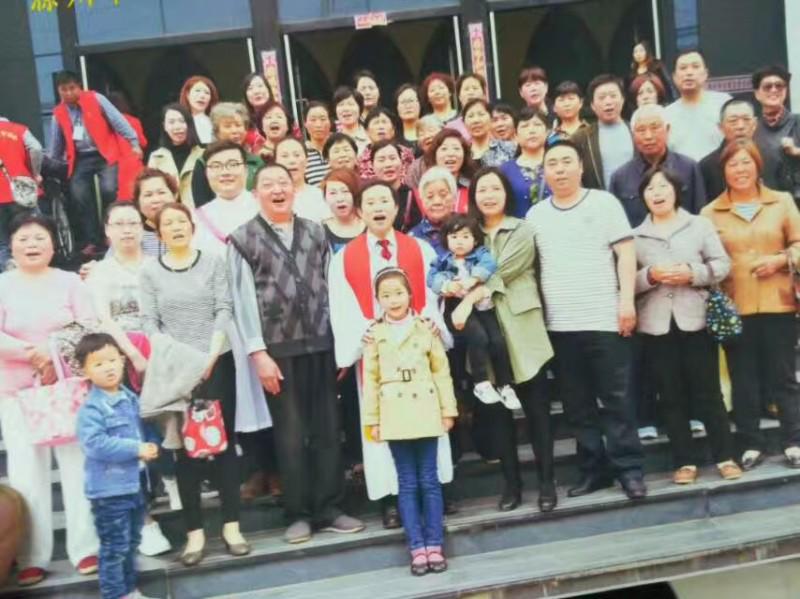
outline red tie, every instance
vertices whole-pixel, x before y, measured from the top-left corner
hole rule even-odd
[[[389,248],[389,240],[384,239],[382,240],[378,240],[378,244],[381,248],[381,256],[384,260],[388,261],[392,258],[392,254]]]

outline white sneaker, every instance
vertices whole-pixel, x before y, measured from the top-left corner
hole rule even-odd
[[[484,404],[493,404],[504,401],[502,397],[489,381],[482,381],[474,386],[474,395]]]
[[[167,493],[169,500],[170,509],[174,511],[178,511],[182,510],[182,503],[180,497],[176,478],[172,477],[164,477],[163,480],[164,487]]]
[[[690,422],[690,429],[693,434],[702,434],[706,433],[706,429],[703,423],[699,420],[692,419]]]
[[[657,439],[658,433],[656,427],[652,426],[646,426],[638,429],[638,433],[640,440],[652,440]]]
[[[157,522],[152,522],[143,526],[142,531],[142,539],[139,548],[139,552],[144,555],[150,557],[166,553],[172,549],[170,542],[163,534]]]
[[[506,385],[499,389],[502,403],[510,410],[517,410],[523,408],[513,388],[509,385]]]

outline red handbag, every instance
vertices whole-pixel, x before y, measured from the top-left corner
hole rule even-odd
[[[223,419],[220,400],[192,399],[186,411],[182,428],[184,448],[189,457],[198,459],[209,458],[225,451],[229,447]]]

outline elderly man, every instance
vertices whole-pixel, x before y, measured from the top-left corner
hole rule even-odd
[[[621,202],[632,227],[638,226],[645,218],[648,212],[645,204],[640,197],[639,187],[646,171],[656,165],[661,165],[673,172],[682,181],[681,198],[681,206],[695,215],[707,203],[703,180],[698,164],[690,158],[668,149],[668,140],[670,128],[666,118],[665,109],[661,106],[653,104],[640,107],[633,114],[631,122],[635,152],[633,158],[617,170],[612,176],[609,189]]]
[[[753,105],[747,101],[733,98],[727,101],[721,109],[719,128],[724,138],[719,147],[701,160],[699,164],[703,178],[707,196],[709,202],[718,197],[727,188],[721,163],[721,155],[725,146],[732,141],[739,141],[743,142],[752,140],[756,130],[756,119]]]
[[[554,361],[566,415],[575,432],[580,480],[567,494],[572,497],[588,494],[611,485],[615,476],[630,499],[641,499],[648,493],[643,478],[643,454],[627,389],[629,379],[630,339],[636,325],[634,294],[636,259],[632,230],[618,201],[606,191],[581,188],[583,165],[576,147],[572,141],[559,140],[548,147],[544,157],[545,178],[553,193],[552,197],[534,205],[527,217],[534,226],[547,328],[555,351]],[[602,418],[596,401],[599,397],[606,411]]]
[[[343,514],[339,506],[344,494],[344,478],[340,450],[339,408],[335,391],[335,369],[326,277],[329,248],[323,228],[314,222],[295,216],[293,212],[294,188],[291,175],[285,167],[273,163],[257,171],[255,193],[260,205],[260,214],[231,233],[228,257],[236,324],[265,391],[273,421],[278,464],[283,484],[285,510],[290,523],[284,539],[291,544],[310,540],[313,527],[326,531],[348,533],[363,529],[363,523]]]
[[[597,117],[597,122],[588,127],[577,130],[571,138],[577,147],[584,165],[582,185],[587,188],[598,189],[607,189],[613,173],[633,156],[633,145],[629,128],[621,116],[625,97],[623,82],[613,75],[604,74],[596,76],[589,84],[586,94],[591,101],[592,109]]]
[[[698,161],[716,148],[723,139],[718,127],[718,115],[723,104],[732,97],[728,94],[709,90],[706,87],[709,74],[703,55],[698,50],[687,50],[680,53],[675,61],[673,79],[681,97],[667,107],[667,117],[671,126],[670,145],[671,149]]]
[[[760,68],[751,76],[756,99],[761,106],[761,116],[758,120],[754,138],[764,161],[762,176],[764,183],[771,188],[792,193],[796,201],[800,201],[800,116],[792,113],[785,106],[791,75],[784,67],[777,65]]]

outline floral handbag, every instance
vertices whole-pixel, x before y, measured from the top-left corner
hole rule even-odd
[[[223,419],[220,400],[192,399],[185,413],[182,430],[182,434],[185,451],[189,457],[199,459],[210,458],[227,450],[228,442]]]
[[[728,295],[716,285],[708,289],[709,293],[706,303],[706,327],[708,332],[718,343],[722,344],[730,341],[742,333],[742,321],[734,302]]]

